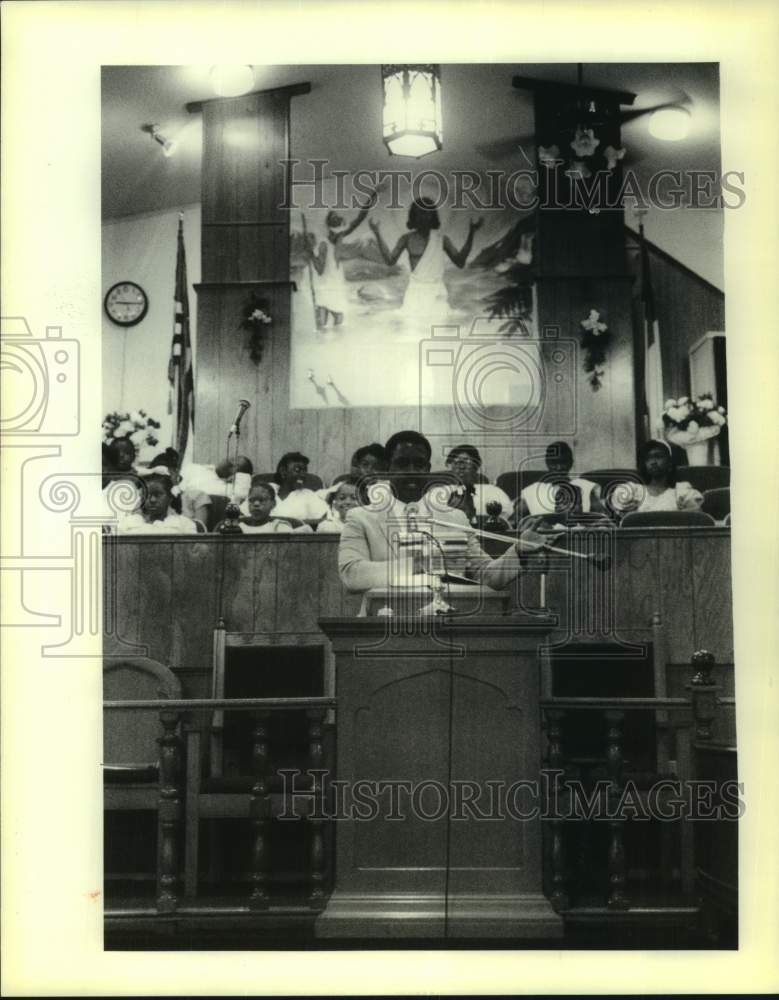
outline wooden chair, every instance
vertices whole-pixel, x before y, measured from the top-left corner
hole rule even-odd
[[[677,482],[690,482],[695,489],[702,493],[708,490],[730,487],[731,472],[728,466],[705,465],[707,466],[683,466],[677,467]]]
[[[703,494],[703,501],[701,506],[701,510],[713,517],[718,522],[723,523],[730,514],[730,490],[728,486],[722,488],[706,490]]]
[[[309,472],[304,475],[304,487],[310,490],[314,491],[322,489],[324,485],[322,479],[317,475]],[[258,473],[252,477],[253,481],[258,482],[271,482],[275,480],[276,472],[270,472],[268,473]]]
[[[479,471],[475,476],[474,483],[481,485],[490,483],[489,477]],[[432,473],[433,477],[450,476],[454,476],[454,473],[448,469],[444,469]]]
[[[104,712],[104,743],[103,762],[105,811],[153,811],[157,813],[157,909],[168,913],[176,908],[177,856],[176,843],[181,817],[181,803],[179,795],[180,761],[180,738],[178,734],[179,713],[137,708],[107,707]],[[181,685],[169,668],[151,658],[107,658],[103,665],[103,697],[105,702],[117,703],[181,698]]]
[[[199,888],[200,825],[202,821],[237,819],[251,821],[255,828],[255,854],[267,854],[268,834],[266,824],[290,807],[290,788],[293,783],[295,792],[312,793],[295,797],[294,813],[304,820],[311,815],[314,798],[324,795],[324,785],[312,781],[305,773],[309,768],[332,769],[332,726],[326,724],[327,707],[322,704],[328,699],[311,697],[311,708],[302,707],[307,716],[307,744],[277,761],[269,732],[270,710],[261,704],[250,710],[251,734],[246,737],[250,744],[252,765],[246,774],[230,766],[225,753],[225,711],[221,708],[215,709],[201,726],[192,726],[187,733],[187,769],[185,823],[185,895],[195,897]],[[227,654],[229,648],[252,649],[252,641],[267,652],[266,637],[249,633],[228,633],[221,619],[214,630],[212,696],[217,701],[225,698]],[[312,818],[309,853],[311,886],[310,903],[316,906],[322,901],[325,866],[322,822]],[[223,842],[216,823],[210,823],[212,853],[209,869],[212,880],[220,876],[221,861],[213,856]],[[253,875],[252,907],[263,908],[268,904],[264,876]],[[306,699],[275,698],[276,709],[287,712]],[[281,767],[301,771],[293,782],[276,773]],[[269,699],[251,699],[258,702]]]
[[[539,470],[522,469],[502,473],[497,477],[496,485],[507,494],[512,501],[516,500],[522,489],[538,481],[548,473],[547,469]]]
[[[680,511],[654,511],[632,512],[625,515],[620,522],[620,528],[671,527],[708,527],[715,526],[715,521],[710,515],[700,510]]]

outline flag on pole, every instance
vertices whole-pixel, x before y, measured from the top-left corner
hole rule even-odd
[[[179,215],[174,301],[175,299],[174,329],[168,369],[168,378],[170,386],[169,399],[169,411],[173,416],[172,447],[176,449],[183,463],[191,428],[194,435],[194,381],[192,348],[190,334],[187,274],[183,230],[183,215]]]
[[[649,256],[644,235],[643,223],[639,224],[641,262],[641,299],[643,307],[645,403],[648,436],[653,437],[658,434],[662,425],[662,415],[664,402],[661,347],[654,292],[652,284]]]

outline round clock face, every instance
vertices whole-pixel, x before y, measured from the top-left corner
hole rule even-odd
[[[148,299],[143,289],[137,283],[126,281],[113,285],[106,294],[104,301],[104,307],[107,315],[116,324],[127,327],[139,323],[144,317],[148,309]]]

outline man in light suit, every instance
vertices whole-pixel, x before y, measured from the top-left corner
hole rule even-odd
[[[398,570],[397,537],[408,517],[429,515],[453,524],[461,524],[467,537],[466,575],[497,590],[503,589],[518,575],[520,568],[518,552],[522,542],[546,545],[550,539],[529,529],[501,556],[493,561],[484,553],[475,536],[470,532],[467,518],[461,510],[448,508],[445,501],[439,509],[430,494],[425,496],[431,465],[431,446],[424,436],[408,429],[394,434],[385,445],[389,466],[389,483],[371,489],[372,505],[365,507],[355,507],[348,512],[341,536],[338,559],[339,572],[342,582],[351,592],[363,592],[373,588],[387,587]],[[405,567],[408,574],[422,573],[419,555],[415,556],[411,565]],[[434,525],[433,534],[439,533]]]

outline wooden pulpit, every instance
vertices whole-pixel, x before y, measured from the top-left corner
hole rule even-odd
[[[336,786],[330,789],[330,806],[335,815],[336,858],[334,892],[315,926],[318,937],[471,938],[545,938],[562,936],[562,921],[542,892],[541,820],[542,790],[533,790],[540,777],[539,669],[537,652],[555,623],[548,615],[498,615],[488,613],[431,618],[399,616],[319,619],[319,625],[332,643],[336,661],[337,747]]]

